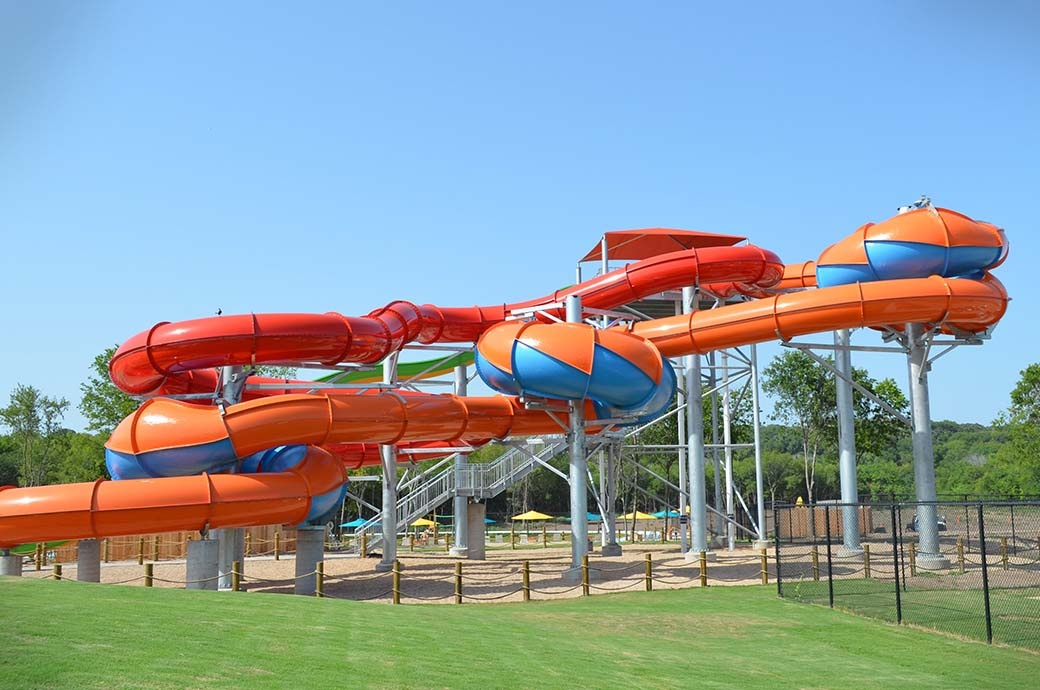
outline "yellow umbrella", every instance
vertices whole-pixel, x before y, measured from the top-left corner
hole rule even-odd
[[[621,516],[622,519],[629,520],[651,520],[658,519],[654,516],[640,511],[636,511],[635,513],[628,513]]]
[[[435,525],[435,522],[425,518],[420,517],[411,523],[411,526],[416,527],[431,527]]]
[[[553,517],[537,511],[532,510],[512,517],[511,520],[518,521],[550,520]]]

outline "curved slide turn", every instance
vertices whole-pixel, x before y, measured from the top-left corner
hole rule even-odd
[[[818,261],[785,268],[773,254],[753,246],[708,248],[675,252],[633,264],[543,298],[513,305],[446,309],[397,301],[364,317],[288,314],[233,316],[159,325],[126,341],[111,361],[112,380],[129,393],[154,395],[214,391],[218,382],[212,368],[232,364],[377,362],[411,342],[477,342],[477,369],[487,383],[508,396],[474,397],[341,390],[308,391],[307,382],[286,382],[282,391],[265,390],[224,409],[154,397],[119,425],[107,444],[107,460],[115,481],[0,490],[0,548],[31,540],[101,537],[164,530],[213,528],[314,520],[337,503],[345,480],[344,456],[361,465],[379,461],[372,444],[479,443],[511,436],[559,432],[567,416],[526,408],[516,396],[586,400],[586,419],[653,417],[674,396],[675,376],[664,358],[842,328],[900,328],[910,322],[958,333],[983,331],[1002,318],[1009,298],[999,282],[986,272],[1004,260],[1008,245],[1001,229],[945,209],[924,208],[864,227],[824,252]],[[587,308],[610,309],[662,291],[692,284],[709,285],[761,298],[701,312],[601,329],[585,324],[558,323],[567,294],[579,294]]]

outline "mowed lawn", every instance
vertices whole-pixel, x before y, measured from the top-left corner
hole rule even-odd
[[[1036,688],[1040,656],[1023,651],[971,642],[875,621],[824,608],[778,600],[772,587],[729,587],[605,595],[579,599],[492,605],[392,605],[256,593],[198,592],[0,577],[0,688],[427,688],[842,688]]]

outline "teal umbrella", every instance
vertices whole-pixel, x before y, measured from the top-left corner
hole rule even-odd
[[[675,510],[663,510],[652,513],[653,517],[658,518],[675,518],[680,517],[680,513]]]
[[[353,520],[345,523],[340,524],[340,528],[356,528],[364,525],[367,521],[361,518],[357,518]]]

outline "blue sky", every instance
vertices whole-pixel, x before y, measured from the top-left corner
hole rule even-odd
[[[931,374],[933,418],[988,422],[1004,408],[1020,370],[1038,358],[1034,275],[1040,255],[1035,232],[1040,120],[1040,11],[1025,2],[751,3],[352,3],[308,3],[271,9],[256,3],[0,2],[0,287],[4,296],[0,403],[20,381],[73,402],[67,425],[80,429],[79,388],[96,353],[154,324],[225,312],[287,311],[362,314],[395,298],[445,305],[501,303],[540,295],[572,281],[574,262],[608,229],[663,226],[741,234],[792,263],[810,258],[866,221],[881,221],[918,196],[1006,227],[1013,249],[999,273],[1014,299],[1006,317],[983,348],[962,348],[940,360]],[[903,357],[856,357],[876,377],[907,378]],[[877,345],[876,334],[860,333],[855,342]],[[763,366],[778,348],[762,347]]]

